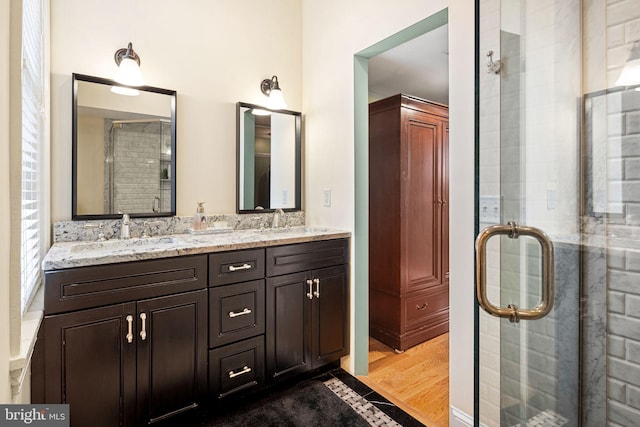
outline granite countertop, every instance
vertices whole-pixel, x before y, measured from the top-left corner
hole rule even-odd
[[[254,230],[237,230],[229,233],[196,235],[188,234],[178,234],[144,238],[135,238],[124,240],[65,242],[54,243],[43,260],[42,267],[45,271],[105,264],[209,253],[233,250],[245,249],[350,237],[349,231],[317,227],[300,227]]]

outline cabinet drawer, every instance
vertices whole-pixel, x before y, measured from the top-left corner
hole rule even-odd
[[[209,256],[209,265],[210,269],[209,273],[210,283],[211,286],[217,286],[264,278],[264,249],[253,249],[249,250],[228,252],[216,253]]]
[[[337,239],[266,248],[266,264],[267,276],[275,276],[320,268],[349,263],[349,243],[347,239]]]
[[[216,347],[264,333],[265,329],[265,286],[264,279],[236,284],[211,288],[209,295],[209,311],[210,315],[209,342],[211,347]]]
[[[264,387],[265,382],[264,343],[264,336],[260,336],[209,351],[209,376],[210,392],[217,399],[221,399],[230,395],[246,391],[256,391]]]
[[[206,288],[207,274],[207,255],[170,258],[95,266],[45,272],[45,293],[44,310],[46,315],[125,302]]]
[[[407,328],[411,329],[417,325],[428,322],[432,317],[441,314],[447,310],[449,306],[449,293],[448,289],[435,292],[420,292],[419,294],[413,295],[407,298],[404,303],[407,322]]]

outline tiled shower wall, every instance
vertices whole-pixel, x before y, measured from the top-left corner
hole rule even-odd
[[[606,404],[607,424],[611,426],[637,426],[640,419],[640,92],[630,89],[615,88],[615,82],[634,43],[640,41],[640,0],[591,0],[589,4],[590,12],[604,20],[600,25],[606,27],[586,36],[587,40],[601,49],[606,49],[606,67],[599,80],[592,78],[588,83],[592,89],[610,88],[609,93],[596,90],[586,94],[585,119],[588,147],[587,155],[591,166],[586,172],[587,188],[592,190],[585,221],[585,231],[604,237],[606,242],[602,257],[598,260],[591,259],[587,268],[603,272],[585,283],[589,288],[606,285],[606,295],[602,294],[601,305],[607,307],[603,320],[607,330],[606,361],[607,395]],[[598,41],[597,34],[605,34],[604,41]],[[592,312],[597,312],[597,308],[591,306]],[[592,108],[599,103],[601,108]]]
[[[606,264],[603,268],[606,280],[598,285],[606,285],[607,365],[607,416],[609,425],[632,425],[640,419],[640,232],[640,107],[640,92],[630,88],[607,93],[597,93],[587,97],[586,109],[589,113],[589,106],[604,101],[605,111],[590,110],[594,114],[587,114],[587,129],[591,129],[599,123],[606,127],[606,136],[588,140],[590,150],[586,153],[591,156],[589,163],[594,169],[606,165],[604,179],[605,194],[590,193],[592,197],[605,197],[605,202],[588,204],[587,231],[602,235],[606,240]],[[606,157],[602,159],[595,158],[598,145],[605,146]],[[637,19],[621,25],[639,25]],[[640,14],[640,2],[636,1],[636,15]]]
[[[171,153],[167,154],[167,145],[165,141],[170,140],[170,126],[157,121],[148,122],[117,124],[113,126],[112,135],[107,134],[107,139],[105,143],[105,158],[114,160],[105,167],[105,212],[116,212],[135,213],[153,212],[154,208],[162,212],[170,212],[170,159]],[[167,168],[167,179],[163,179],[163,168]]]

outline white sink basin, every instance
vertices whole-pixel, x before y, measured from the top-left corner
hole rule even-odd
[[[72,253],[77,253],[87,251],[108,251],[131,250],[140,250],[138,249],[148,250],[157,247],[163,248],[162,247],[176,244],[181,242],[181,240],[174,237],[164,236],[160,237],[138,238],[123,240],[112,240],[99,242],[85,242],[74,244],[69,251]]]

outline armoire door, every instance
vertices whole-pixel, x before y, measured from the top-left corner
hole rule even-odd
[[[425,113],[403,107],[402,122],[401,153],[401,209],[402,225],[401,234],[403,255],[401,274],[405,276],[406,287],[403,292],[411,292],[443,284],[442,259],[442,228],[441,147],[444,131],[442,119]]]

